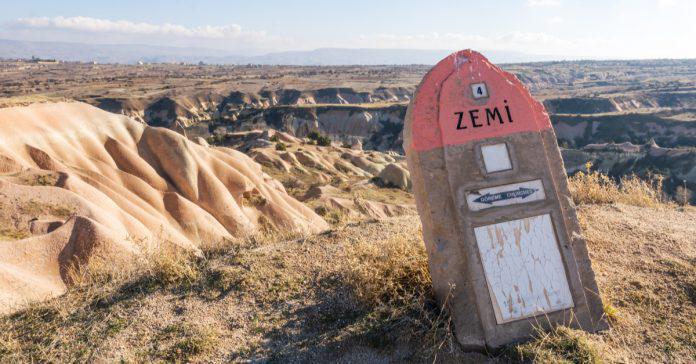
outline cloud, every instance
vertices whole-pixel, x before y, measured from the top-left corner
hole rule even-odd
[[[409,35],[379,34],[369,35],[363,35],[353,41],[351,45],[359,47],[378,48],[400,48],[441,49],[451,50],[465,48],[512,51],[550,55],[559,54],[565,54],[574,48],[572,42],[544,33],[517,31],[493,36],[486,36],[474,34],[448,33],[432,33]]]
[[[243,37],[262,38],[266,36],[266,32],[260,31],[245,31],[240,25],[234,24],[222,26],[210,26],[188,27],[180,25],[167,23],[159,25],[141,22],[138,23],[124,20],[117,21],[80,16],[74,17],[65,17],[59,16],[51,18],[46,17],[20,18],[15,21],[15,25],[31,28],[39,28],[60,29],[77,31],[149,35],[158,35],[184,37],[207,38],[219,39],[226,38],[238,38]]]
[[[558,0],[527,0],[526,4],[529,6],[534,7],[541,7],[556,6],[560,5],[560,1]]]

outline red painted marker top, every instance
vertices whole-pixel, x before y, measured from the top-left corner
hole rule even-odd
[[[437,64],[424,78],[412,102],[411,111],[412,148],[417,151],[425,151],[446,146],[457,145],[483,139],[503,136],[521,132],[539,131],[551,128],[550,120],[542,104],[533,99],[526,87],[513,75],[492,64],[479,53],[471,50],[464,50],[452,54]],[[485,83],[489,97],[475,99],[471,84]]]

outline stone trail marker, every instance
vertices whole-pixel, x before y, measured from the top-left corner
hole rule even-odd
[[[435,294],[441,303],[447,302],[452,316],[458,341],[465,348],[478,350],[497,347],[529,338],[537,326],[546,327],[563,324],[591,331],[607,328],[602,303],[567,184],[567,178],[550,120],[542,104],[534,100],[523,84],[514,76],[501,70],[476,51],[466,50],[452,54],[440,62],[424,77],[408,109],[404,134],[404,144],[426,245]]]

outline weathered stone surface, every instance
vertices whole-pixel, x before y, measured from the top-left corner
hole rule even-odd
[[[466,349],[494,348],[530,337],[536,325],[564,324],[592,331],[605,328],[607,324],[602,317],[602,305],[585,245],[568,191],[567,180],[554,133],[545,110],[516,78],[491,64],[480,54],[468,50],[455,53],[439,63],[423,79],[407,112],[404,136],[404,144],[423,230],[435,292],[441,303],[447,302],[452,314],[458,340]]]

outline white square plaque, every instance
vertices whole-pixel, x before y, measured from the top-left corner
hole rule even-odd
[[[481,149],[482,155],[486,170],[489,173],[513,169],[511,163],[507,147],[505,143],[499,143],[501,144],[486,145],[482,146]]]

